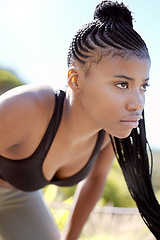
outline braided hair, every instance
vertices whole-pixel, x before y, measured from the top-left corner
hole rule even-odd
[[[98,63],[103,57],[108,56],[111,58],[119,55],[121,58],[126,59],[134,54],[139,58],[149,58],[149,55],[147,47],[140,35],[133,29],[132,19],[132,15],[128,8],[122,3],[108,1],[106,0],[97,5],[94,14],[94,20],[90,23],[82,27],[75,35],[70,45],[68,56],[68,67],[72,66],[73,61],[76,60],[85,66],[89,63]],[[144,116],[144,111],[143,113],[143,119],[140,120],[139,126],[135,129],[133,129],[129,137],[122,139],[110,136],[114,151],[121,168],[130,193],[136,203],[140,213],[144,221],[157,240],[160,239],[160,206],[155,196],[151,178],[152,172],[152,154],[147,141],[146,136]],[[149,152],[151,157],[147,157]]]
[[[76,59],[81,63],[85,65],[90,62],[91,63],[93,62],[98,63],[104,56],[108,56],[112,57],[119,56],[125,58],[130,54],[134,54],[140,58],[147,57],[149,58],[148,50],[145,43],[140,36],[133,28],[131,12],[125,7],[123,3],[120,4],[116,2],[114,3],[110,1],[102,1],[96,8],[94,14],[94,19],[92,22],[85,25],[76,33],[70,45],[68,55],[68,67],[72,66],[73,60]]]

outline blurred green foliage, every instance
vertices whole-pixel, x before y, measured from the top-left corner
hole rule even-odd
[[[109,203],[115,207],[130,207],[128,208],[136,207],[136,205],[129,192],[125,181],[121,170],[119,165],[116,159],[111,170],[109,174],[102,198],[102,205],[105,205]]]
[[[14,73],[8,70],[0,69],[0,94],[1,94],[12,88],[19,86],[25,84],[21,82]]]

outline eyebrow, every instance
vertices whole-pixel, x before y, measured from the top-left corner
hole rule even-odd
[[[134,78],[131,78],[124,75],[115,75],[114,77],[118,78],[122,78],[128,80],[134,80]],[[149,78],[145,79],[143,80],[145,81],[149,81]]]

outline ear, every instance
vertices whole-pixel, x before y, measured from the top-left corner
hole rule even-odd
[[[68,71],[68,84],[71,89],[76,93],[79,91],[79,87],[78,82],[79,79],[78,68],[74,67],[71,67]]]

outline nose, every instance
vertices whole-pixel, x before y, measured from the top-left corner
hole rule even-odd
[[[127,110],[132,111],[139,111],[143,110],[145,102],[145,95],[140,93],[139,91],[135,91],[137,92],[132,92],[134,93],[130,94],[127,105]]]

